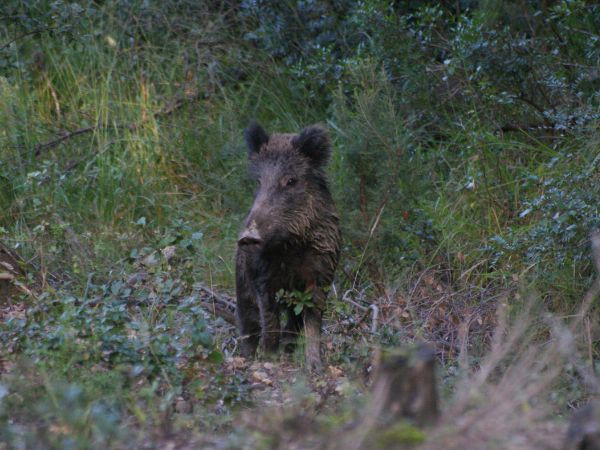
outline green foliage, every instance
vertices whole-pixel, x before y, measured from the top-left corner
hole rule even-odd
[[[348,17],[357,2],[350,0],[337,0],[332,2],[304,1],[281,2],[264,0],[258,2],[243,0],[240,5],[238,16],[245,30],[244,39],[256,45],[271,57],[279,60],[289,67],[291,72],[300,85],[308,87],[311,99],[319,99],[330,95],[328,88],[342,77],[343,64],[338,61],[348,53],[348,48],[356,42],[356,38],[348,28]]]
[[[223,354],[214,338],[213,323],[208,321],[196,295],[181,296],[181,282],[169,278],[166,272],[157,272],[145,288],[133,287],[132,283],[118,280],[102,285],[89,285],[85,297],[78,298],[60,293],[44,296],[26,318],[8,320],[0,329],[3,354],[19,355],[20,373],[26,377],[7,378],[1,385],[5,398],[0,415],[0,432],[5,441],[17,446],[19,442],[48,442],[51,448],[61,448],[73,439],[75,448],[103,445],[109,446],[133,438],[132,431],[117,426],[126,416],[141,428],[157,426],[166,420],[173,420],[172,410],[177,399],[183,397],[192,399],[196,405],[196,412],[219,405],[224,415],[230,407],[246,400],[240,378],[223,373]],[[30,423],[39,423],[30,429]]]
[[[316,305],[313,302],[313,297],[311,292],[293,291],[289,292],[281,290],[276,293],[277,301],[289,307],[293,307],[293,311],[295,315],[300,315],[302,311],[308,308],[312,308]]]
[[[93,37],[87,34],[93,19],[98,12],[91,1],[73,2],[38,0],[31,1],[13,0],[7,0],[3,5],[2,22],[5,34],[11,36],[7,42],[3,44],[0,50],[0,76],[11,78],[17,74],[28,77],[31,73],[26,70],[28,65],[37,64],[43,64],[39,53],[19,52],[19,46],[24,45],[20,40],[29,37],[38,41],[46,38],[66,42]],[[26,44],[26,49],[29,50],[33,47]]]
[[[385,449],[399,444],[406,445],[414,445],[425,441],[426,435],[422,430],[409,423],[399,423],[385,430],[377,438],[377,448]]]
[[[538,229],[538,238],[502,219],[513,217],[535,200],[536,190],[520,180],[544,176],[539,164],[547,164],[560,153],[558,140],[551,144],[540,134],[551,133],[561,140],[561,134],[586,127],[597,120],[597,86],[598,38],[597,7],[583,2],[561,2],[551,7],[528,1],[524,9],[519,5],[485,2],[463,11],[417,2],[407,5],[383,2],[351,2],[243,3],[240,14],[247,38],[277,61],[286,62],[291,83],[302,86],[329,103],[330,120],[340,152],[334,167],[334,186],[341,201],[345,237],[359,249],[350,251],[362,264],[376,254],[381,261],[381,242],[385,242],[384,266],[410,266],[416,261],[432,261],[426,254],[440,255],[443,250],[449,263],[458,252],[474,263],[477,258],[498,258],[489,254],[498,239],[532,240],[545,247],[558,236]],[[524,264],[540,264],[548,262],[537,251],[519,250]],[[578,239],[595,227],[584,219]],[[510,139],[497,133],[512,133],[522,128],[526,133]],[[472,236],[477,236],[491,245],[473,245]],[[517,270],[513,251],[509,270]],[[498,270],[495,261],[486,270]]]
[[[0,16],[0,241],[24,257],[37,297],[0,305],[0,350],[12,368],[0,367],[0,440],[14,447],[111,448],[147,443],[173,432],[228,427],[234,407],[248,399],[242,377],[225,369],[232,349],[230,331],[208,314],[193,286],[198,281],[232,292],[235,240],[253,192],[246,174],[242,129],[254,117],[269,131],[294,132],[313,122],[327,123],[335,151],[328,171],[343,230],[343,256],[328,314],[333,345],[329,361],[362,370],[370,365],[372,339],[393,345],[423,333],[431,314],[439,288],[453,293],[447,312],[462,302],[473,317],[486,308],[473,289],[496,298],[499,290],[526,278],[553,310],[572,312],[594,273],[589,252],[589,232],[599,229],[599,186],[600,6],[587,1],[525,2],[461,1],[449,5],[426,1],[231,1],[224,2],[115,0],[70,2],[7,0]],[[361,304],[384,298],[375,337],[356,332],[371,316],[358,317],[348,297]],[[417,442],[424,438],[419,430],[401,425],[382,440]],[[313,304],[309,293],[279,294],[298,314]],[[192,412],[177,413],[177,403],[193,403]],[[414,276],[432,289],[422,292],[413,285]],[[521,307],[511,296],[510,307]]]
[[[425,175],[429,170],[428,158],[411,141],[412,134],[407,119],[403,118],[397,110],[393,88],[380,70],[373,70],[371,65],[364,64],[354,69],[354,89],[348,96],[339,90],[332,106],[333,117],[330,123],[337,135],[336,143],[339,149],[334,165],[334,188],[341,201],[342,222],[347,240],[355,247],[351,252],[364,255],[359,264],[385,255],[385,263],[399,268],[413,263],[425,254],[430,236],[428,220],[421,212],[421,203],[433,186]]]
[[[598,199],[600,198],[597,144],[593,141],[588,143],[577,143],[572,152],[560,153],[541,167],[542,176],[530,174],[523,182],[523,189],[532,189],[532,194],[523,204],[516,223],[512,225],[506,236],[497,236],[491,239],[491,247],[496,251],[495,256],[502,262],[516,255],[523,257],[525,262],[536,267],[535,275],[548,290],[555,291],[556,297],[577,297],[581,287],[586,285],[595,274],[591,257],[589,241],[591,232],[600,230],[600,214],[598,208]]]

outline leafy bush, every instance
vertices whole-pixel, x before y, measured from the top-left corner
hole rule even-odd
[[[337,157],[333,168],[336,196],[341,202],[342,223],[347,241],[352,244],[354,256],[359,256],[364,250],[367,262],[376,257],[380,264],[404,267],[421,257],[430,237],[426,218],[420,209],[420,202],[431,190],[431,185],[425,175],[430,168],[422,152],[411,143],[411,133],[408,127],[408,118],[401,117],[395,105],[395,92],[382,71],[365,64],[353,70],[355,90],[348,96],[339,90],[332,105],[333,117],[331,125],[336,135]],[[385,256],[381,259],[383,248]]]
[[[598,200],[600,196],[599,161],[596,142],[578,144],[571,152],[561,153],[544,164],[545,177],[531,175],[523,184],[536,186],[536,192],[523,203],[523,208],[519,214],[520,224],[511,226],[510,232],[506,238],[495,237],[494,244],[500,258],[518,254],[523,255],[526,264],[536,267],[535,276],[547,286],[560,287],[561,296],[577,295],[582,285],[586,285],[590,277],[595,276],[590,251],[589,239],[592,232],[600,230],[600,216],[598,208]]]
[[[245,392],[238,375],[225,373],[223,365],[224,356],[214,337],[213,326],[195,294],[182,297],[182,283],[169,277],[166,272],[157,271],[144,286],[137,281],[116,281],[98,286],[90,285],[85,297],[74,297],[67,294],[44,295],[25,318],[14,317],[0,326],[0,347],[4,355],[19,355],[15,363],[20,365],[17,378],[4,377],[0,386],[0,435],[3,441],[17,446],[24,442],[47,442],[50,448],[61,448],[69,444],[79,449],[102,445],[112,447],[118,442],[135,439],[135,429],[121,427],[120,423],[125,420],[139,429],[151,429],[170,423],[173,419],[176,403],[187,399],[196,405],[196,413],[203,416],[202,410],[218,407],[224,415],[234,406],[247,400]]]

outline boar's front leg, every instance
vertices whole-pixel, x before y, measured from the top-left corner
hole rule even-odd
[[[240,333],[240,347],[241,355],[246,358],[250,358],[254,357],[259,342],[260,330],[260,320],[259,309],[251,293],[252,292],[248,287],[238,283],[236,318],[237,326]]]
[[[258,299],[260,312],[261,338],[261,350],[265,353],[273,353],[278,350],[280,338],[280,321],[278,305],[274,293],[273,295],[265,294],[261,294]]]
[[[236,256],[236,323],[240,336],[240,348],[242,356],[248,358],[254,357],[259,343],[260,331],[260,313],[257,298],[256,288],[253,275],[253,267],[252,260],[248,258],[247,254],[239,250]]]
[[[322,315],[321,305],[325,305],[325,294],[321,289],[315,288],[313,292],[313,299],[315,306],[310,308],[305,308],[303,311],[305,340],[305,361],[310,371],[317,371],[321,370],[322,365],[321,361],[320,350]]]

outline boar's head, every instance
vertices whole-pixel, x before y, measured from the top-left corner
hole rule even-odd
[[[318,219],[323,208],[332,203],[324,170],[329,159],[331,146],[326,129],[320,125],[311,125],[297,134],[274,134],[269,136],[261,126],[253,122],[245,131],[245,138],[248,148],[249,172],[258,184],[253,204],[244,224],[244,228],[239,237],[238,244],[241,249],[248,251],[284,251],[294,246],[302,246],[310,236],[310,230]]]

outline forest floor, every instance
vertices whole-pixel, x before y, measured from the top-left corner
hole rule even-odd
[[[600,388],[600,280],[600,213],[600,140],[599,117],[600,5],[586,1],[449,2],[377,0],[303,1],[83,0],[3,0],[0,17],[0,449],[320,449],[571,450],[565,435],[570,419],[598,399]],[[327,128],[332,150],[326,170],[343,237],[339,265],[329,294],[322,335],[323,372],[311,375],[304,367],[301,338],[295,353],[242,360],[234,320],[235,254],[239,229],[253,200],[255,182],[249,174],[244,130],[253,119],[269,133],[297,133],[316,122]],[[424,341],[434,349],[440,415],[433,426],[402,419],[384,424],[372,408],[380,352],[408,348]]]
[[[404,304],[395,297],[393,311],[390,299],[382,296],[371,303],[377,312],[348,292],[335,298],[325,323],[322,344],[324,367],[320,373],[310,373],[304,368],[301,345],[295,352],[248,360],[237,355],[237,334],[228,309],[235,302],[228,294],[211,289],[200,283],[188,286],[170,300],[173,305],[186,303],[186,299],[194,298],[221,355],[212,363],[213,354],[178,354],[170,364],[183,375],[180,387],[174,390],[166,406],[157,408],[159,417],[152,427],[132,408],[122,416],[121,430],[127,434],[137,434],[136,448],[210,449],[249,448],[287,449],[346,448],[350,439],[357,439],[362,448],[483,448],[493,440],[505,449],[564,449],[569,416],[552,393],[557,386],[558,374],[565,369],[565,348],[533,338],[540,329],[529,330],[533,317],[509,319],[495,308],[479,301],[477,308],[472,308],[471,293],[465,298],[444,286],[433,273],[423,273],[415,279],[407,314],[397,311]],[[379,345],[374,337],[389,328],[403,337],[397,345],[404,346],[422,340],[435,344],[441,412],[438,425],[421,430],[408,422],[397,429],[373,429],[368,413]],[[35,316],[41,297],[34,287],[21,284],[13,287],[18,301],[3,301],[0,312],[5,323],[24,321]],[[156,280],[166,275],[161,271],[157,278],[137,272],[128,276],[132,290],[126,292],[127,318],[132,321],[140,313],[136,292],[157,292]],[[41,376],[35,365],[10,357],[2,360],[1,378],[10,384],[16,378]],[[49,441],[75,432],[64,418],[48,426]],[[85,371],[109,374],[120,369],[108,360],[101,360]],[[140,395],[148,385],[148,380],[142,377],[127,389]],[[503,300],[520,295],[516,289],[503,292]],[[479,345],[491,350],[480,359],[477,355]],[[170,382],[154,387],[164,396]],[[168,316],[169,305],[153,305]],[[129,338],[137,338],[140,330],[128,329]],[[467,374],[459,364],[470,364],[474,369]],[[553,330],[568,340],[570,335],[564,330]],[[166,328],[161,331],[172,335],[173,330]],[[343,302],[349,309],[343,310],[338,303]],[[187,296],[192,292],[198,293],[197,297]]]

